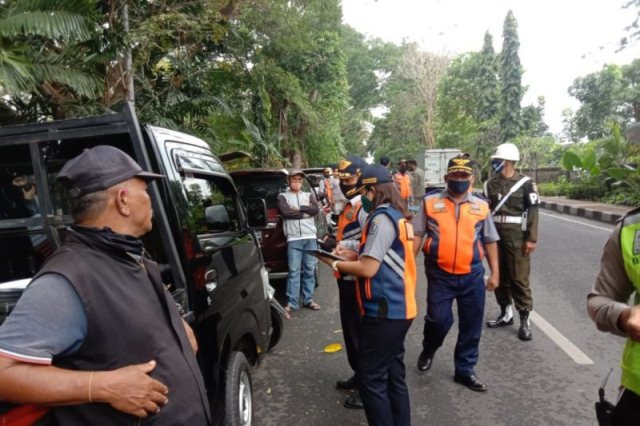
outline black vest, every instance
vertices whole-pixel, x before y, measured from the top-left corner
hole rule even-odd
[[[54,357],[53,365],[66,369],[88,371],[110,370],[129,365],[156,360],[158,365],[149,375],[168,386],[168,403],[158,413],[141,420],[113,409],[110,405],[100,403],[55,407],[54,412],[59,425],[124,425],[131,424],[154,425],[208,425],[210,419],[208,400],[201,373],[173,299],[163,286],[157,266],[154,262],[144,259],[144,267],[118,246],[111,244],[99,236],[79,232],[69,231],[63,245],[46,263],[37,276],[47,273],[54,273],[64,276],[73,286],[81,299],[87,319],[87,335],[78,351],[68,356]]]

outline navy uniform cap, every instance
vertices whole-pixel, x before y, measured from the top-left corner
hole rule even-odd
[[[58,174],[57,179],[67,187],[69,194],[72,198],[78,198],[87,194],[104,190],[136,176],[147,181],[164,177],[164,175],[144,171],[129,155],[117,148],[105,145],[99,145],[90,149],[86,149],[80,154],[67,162]]]
[[[337,170],[337,177],[340,179],[348,179],[354,176],[360,176],[362,172],[367,165],[366,161],[360,157],[354,155],[350,155],[339,163]]]
[[[447,173],[460,172],[469,174],[473,174],[473,167],[474,165],[472,160],[466,155],[461,155],[450,159],[448,163],[447,169]]]
[[[366,186],[373,186],[385,183],[392,183],[393,179],[387,168],[379,164],[369,164],[364,170],[361,177],[360,187],[359,190],[363,190]]]

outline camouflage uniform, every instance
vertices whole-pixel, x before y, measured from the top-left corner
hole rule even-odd
[[[494,214],[494,221],[500,235],[499,248],[500,274],[500,285],[495,291],[498,304],[503,307],[515,302],[515,306],[518,311],[532,311],[533,304],[529,282],[530,264],[530,256],[523,255],[523,248],[526,241],[537,242],[539,199],[535,183],[530,179],[513,193],[498,211]],[[500,201],[518,181],[525,176],[515,173],[510,179],[499,174],[487,182],[486,192],[492,211]],[[518,221],[510,218],[522,218],[522,223],[507,223]]]

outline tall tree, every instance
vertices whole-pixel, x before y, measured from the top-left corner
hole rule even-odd
[[[640,122],[640,59],[635,59],[631,64],[625,65],[622,68],[623,79],[622,100],[628,107],[628,115],[633,118],[633,122]]]
[[[537,105],[528,105],[522,109],[522,117],[521,121],[522,125],[522,134],[531,137],[542,137],[548,132],[548,125],[544,122],[545,102],[544,97],[540,96],[537,101]]]
[[[503,27],[503,44],[500,56],[499,71],[501,87],[500,104],[500,123],[501,139],[503,142],[508,141],[520,134],[520,118],[521,102],[524,92],[521,82],[522,76],[522,69],[518,53],[520,44],[517,29],[517,23],[512,11],[508,11]]]
[[[424,145],[427,149],[431,149],[435,147],[434,124],[437,95],[437,88],[450,62],[450,58],[440,55],[419,51],[416,45],[409,45],[409,49],[406,53],[398,70],[400,78],[405,79],[413,85],[415,91],[416,101],[424,107],[424,116],[421,121]]]
[[[493,39],[490,33],[486,32],[484,36],[483,45],[479,55],[479,66],[477,79],[479,87],[479,100],[477,117],[479,121],[485,121],[494,118],[498,111],[500,96],[500,86],[498,76],[497,57],[493,47]]]
[[[623,85],[622,70],[619,65],[605,65],[602,70],[577,78],[567,92],[579,101],[581,105],[576,112],[572,122],[579,137],[587,137],[591,139],[599,139],[610,133],[611,122],[615,121],[624,126],[629,118],[624,115],[620,103]]]

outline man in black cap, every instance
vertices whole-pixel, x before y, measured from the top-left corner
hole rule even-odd
[[[452,311],[453,300],[457,300],[459,323],[459,333],[454,355],[455,372],[454,381],[463,385],[474,391],[482,392],[487,390],[487,386],[475,375],[475,366],[479,357],[479,346],[485,302],[485,290],[493,291],[498,285],[499,278],[497,244],[499,237],[491,216],[488,203],[471,192],[473,181],[473,162],[466,156],[462,155],[449,160],[445,180],[448,187],[441,192],[426,195],[413,221],[415,237],[414,248],[416,255],[422,246],[428,284],[427,293],[427,308],[423,336],[423,348],[417,363],[419,371],[426,371],[431,368],[434,355],[442,344],[454,321]],[[486,255],[491,272],[485,286],[483,259]]]
[[[0,400],[22,404],[29,403],[51,406],[58,425],[111,425],[152,423],[156,425],[181,424],[207,425],[210,419],[207,395],[195,355],[196,344],[191,331],[179,315],[174,302],[162,283],[157,264],[146,258],[140,238],[152,229],[151,200],[146,191],[148,181],[164,176],[146,172],[127,154],[111,146],[96,146],[69,160],[57,177],[67,187],[74,225],[69,228],[64,243],[48,260],[25,291],[12,313],[0,328]]]
[[[317,232],[314,218],[318,212],[320,206],[313,193],[304,191],[303,186],[306,176],[302,170],[294,169],[289,172],[288,180],[289,186],[288,190],[278,195],[278,209],[284,220],[283,229],[287,239],[287,255],[289,272],[287,278],[287,302],[285,309],[289,312],[299,309],[299,301],[301,291],[303,296],[303,307],[313,310],[321,310],[320,305],[313,301],[313,295],[316,283],[315,278],[315,273],[317,266],[317,259],[304,250],[317,250]]]

